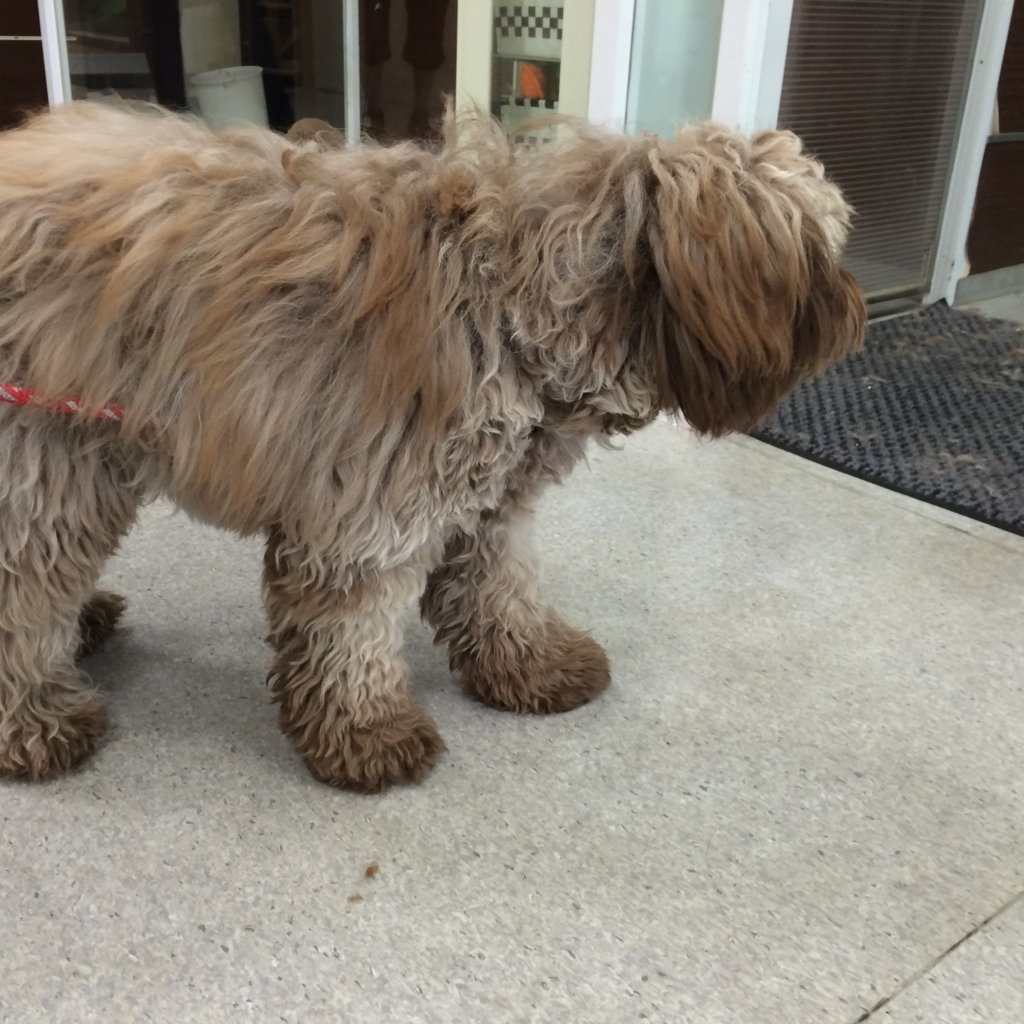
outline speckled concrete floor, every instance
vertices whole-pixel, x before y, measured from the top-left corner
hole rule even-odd
[[[0,1022],[187,1022],[595,1022],[852,1024],[881,1002],[871,1021],[1021,1024],[1024,1004],[1024,540],[869,486],[743,438],[707,445],[662,422],[594,461],[541,507],[539,533],[551,599],[605,643],[614,664],[614,685],[600,701],[570,715],[542,720],[499,714],[463,699],[421,625],[410,619],[409,652],[421,696],[435,714],[451,750],[425,785],[365,798],[315,784],[278,732],[265,689],[258,548],[152,508],[107,574],[133,601],[124,630],[87,668],[109,693],[117,730],[79,774],[49,785],[0,785]]]
[[[965,304],[964,308],[968,308],[982,313],[987,316],[1020,322],[1024,322],[1024,292],[1018,292],[995,297],[986,300]]]

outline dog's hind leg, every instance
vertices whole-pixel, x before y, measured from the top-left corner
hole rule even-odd
[[[80,645],[108,631],[117,615],[110,599],[90,596],[103,564],[133,522],[138,502],[126,456],[117,442],[100,432],[117,429],[99,425],[88,428],[49,412],[1,409],[0,414],[0,775],[48,778],[69,770],[91,753],[109,725],[104,699],[77,670],[73,662]],[[98,623],[99,601],[103,603],[103,624]],[[83,623],[92,630],[88,637],[82,632]]]
[[[123,596],[109,591],[94,591],[84,604],[79,615],[79,643],[76,653],[76,659],[84,658],[96,652],[112,635],[127,606],[127,602]]]
[[[529,510],[510,498],[503,507],[484,516],[474,533],[458,532],[447,544],[443,563],[431,573],[421,603],[422,616],[435,628],[435,642],[447,645],[451,667],[460,673],[467,693],[491,706],[512,711],[543,713],[568,711],[594,698],[609,685],[610,673],[606,653],[590,635],[565,623],[538,595],[538,565],[529,541]]]
[[[316,778],[332,785],[373,792],[396,782],[418,782],[425,776],[445,748],[432,717],[410,694],[408,667],[401,655],[400,616],[422,587],[423,569],[412,565],[386,570],[345,571],[327,574],[321,565],[306,561],[302,546],[289,544],[278,530],[270,531],[264,566],[264,594],[270,626],[268,641],[276,651],[269,678],[283,733],[289,736]]]

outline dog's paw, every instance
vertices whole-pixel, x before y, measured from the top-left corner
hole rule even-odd
[[[77,659],[89,656],[101,647],[113,633],[117,624],[127,607],[127,600],[120,595],[109,591],[96,591],[87,601],[80,612],[79,619],[80,642],[76,654]]]
[[[511,659],[494,649],[460,665],[464,689],[468,695],[492,707],[516,712],[546,714],[572,710],[595,698],[607,688],[610,682],[610,666],[603,648],[587,633],[555,620],[550,622],[539,642],[516,645],[516,657]]]
[[[103,698],[96,692],[82,689],[59,687],[52,691],[42,690],[25,701],[13,712],[0,712],[0,776],[21,777],[37,780],[54,778],[69,772],[83,762],[95,749],[109,728],[109,716]]]
[[[334,786],[366,792],[379,792],[394,783],[420,783],[446,749],[433,719],[425,709],[410,700],[407,705],[390,717],[369,725],[357,726],[350,724],[343,728],[338,723],[333,735],[319,734],[316,750],[303,749],[302,743],[296,743],[311,772],[318,780]]]

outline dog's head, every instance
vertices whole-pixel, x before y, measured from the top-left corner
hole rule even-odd
[[[645,233],[652,265],[639,315],[652,334],[660,407],[682,414],[694,429],[713,436],[750,427],[772,410],[789,388],[861,345],[867,316],[863,296],[852,275],[839,264],[851,212],[838,189],[825,180],[821,165],[802,153],[800,141],[789,132],[765,132],[750,141],[718,127],[705,125],[681,130],[673,140],[648,149],[653,194],[648,197]]]

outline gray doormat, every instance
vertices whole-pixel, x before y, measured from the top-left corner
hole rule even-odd
[[[1024,326],[938,305],[914,314],[869,325],[864,350],[830,368],[786,397],[775,416],[752,432],[753,437],[850,474],[1024,535]]]

